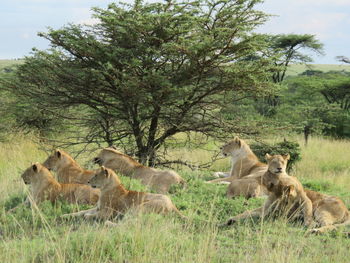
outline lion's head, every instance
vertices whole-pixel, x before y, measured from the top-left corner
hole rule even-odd
[[[94,163],[99,165],[101,166],[110,161],[116,158],[116,156],[121,155],[121,153],[113,146],[111,147],[105,148],[101,150],[97,157],[96,156],[93,160]]]
[[[97,188],[103,188],[107,186],[113,184],[111,183],[117,181],[117,184],[121,184],[121,183],[117,175],[110,169],[106,168],[103,166],[100,167],[100,168],[96,170],[95,175],[89,180],[88,184],[92,186],[90,187]]]
[[[25,170],[23,174],[21,176],[25,184],[31,184],[34,182],[36,182],[48,176],[52,176],[48,170],[42,165],[39,163],[35,163]]]
[[[265,158],[268,164],[268,169],[271,173],[276,174],[278,174],[285,173],[288,161],[290,159],[290,155],[289,154],[283,155],[273,155],[267,154],[266,153]]]
[[[48,157],[43,164],[47,169],[52,170],[56,170],[60,168],[60,167],[64,167],[66,165],[71,162],[71,159],[64,151],[57,149],[53,151],[53,153],[49,156]]]
[[[228,142],[220,148],[222,154],[226,157],[231,155],[235,155],[235,153],[239,153],[240,152],[242,147],[244,143],[245,142],[237,137],[234,138],[234,139]]]
[[[276,187],[280,184],[280,175],[285,175],[285,174],[287,163],[289,159],[289,154],[285,155],[272,155],[266,154],[265,157],[268,163],[268,169],[269,173],[265,173],[262,179],[262,184],[266,187],[268,191],[272,192],[276,191]],[[283,189],[279,187],[279,191],[280,193]]]

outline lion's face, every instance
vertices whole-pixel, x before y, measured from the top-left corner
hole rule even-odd
[[[111,177],[113,172],[109,169],[104,167],[105,166],[101,166],[95,173],[95,175],[89,180],[88,184],[92,186],[90,187],[97,188],[102,188],[107,185],[109,184]]]
[[[234,139],[228,142],[223,146],[220,149],[222,154],[226,157],[232,155],[233,155],[237,152],[239,152],[242,146],[242,141],[237,137],[234,138]]]
[[[276,174],[281,174],[286,172],[286,169],[289,158],[290,160],[290,156],[289,154],[285,155],[272,155],[266,154],[265,157],[268,163],[268,169],[271,173]]]
[[[25,170],[23,174],[21,176],[25,184],[31,184],[35,181],[39,179],[44,171],[45,168],[39,163],[35,163]]]
[[[52,170],[57,170],[64,162],[65,164],[65,156],[63,152],[57,149],[49,156],[48,157],[43,164],[47,169]]]

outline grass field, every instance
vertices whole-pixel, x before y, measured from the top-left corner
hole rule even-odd
[[[290,65],[287,71],[287,76],[295,76],[305,71],[310,69],[313,70],[319,70],[324,72],[333,71],[343,71],[350,72],[350,65],[342,64],[311,64],[307,65],[297,64],[294,64]]]
[[[79,220],[65,220],[58,217],[63,214],[78,209],[74,205],[60,204],[54,207],[48,203],[43,203],[37,208],[21,208],[12,214],[5,213],[7,209],[16,205],[24,199],[26,187],[20,179],[21,172],[33,162],[45,160],[46,154],[30,138],[22,135],[17,135],[11,138],[12,143],[2,143],[0,149],[0,254],[1,262],[348,262],[350,245],[350,240],[340,231],[320,236],[307,235],[304,226],[287,223],[284,219],[276,220],[243,222],[234,227],[225,229],[217,228],[217,224],[238,213],[257,207],[263,203],[265,199],[254,199],[247,201],[242,199],[230,200],[225,198],[226,185],[208,185],[203,182],[211,177],[211,170],[193,171],[184,170],[179,172],[187,180],[188,185],[186,189],[176,188],[170,196],[176,205],[189,219],[183,220],[171,215],[164,216],[155,214],[143,215],[128,215],[114,228],[105,228],[102,223]],[[308,148],[302,147],[303,159],[297,165],[294,172],[307,187],[331,194],[339,196],[350,206],[350,185],[349,170],[350,142],[328,140],[320,138],[311,138]],[[203,161],[210,159],[212,152],[181,150],[172,154]],[[145,190],[139,182],[122,177],[125,187],[136,190]],[[227,170],[230,162],[225,159],[215,163],[214,170]],[[79,158],[80,163],[86,164],[91,155]]]

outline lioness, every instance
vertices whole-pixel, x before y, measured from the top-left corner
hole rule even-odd
[[[46,160],[43,164],[47,169],[56,171],[57,175],[57,180],[61,183],[75,183],[86,184],[94,174],[94,171],[84,170],[86,169],[81,168],[79,164],[68,154],[62,150],[56,149]]]
[[[267,165],[260,162],[256,155],[253,153],[248,144],[243,140],[236,137],[230,141],[220,148],[223,155],[226,156],[231,156],[231,171],[229,177],[215,179],[207,182],[209,183],[224,182],[232,182],[233,180],[242,178],[253,174],[257,176],[262,175],[267,171]]]
[[[120,152],[115,149],[111,148],[104,148],[94,160],[95,163],[106,167],[121,173],[122,174],[140,180],[142,184],[149,186],[152,189],[159,193],[167,193],[171,185],[176,184],[185,184],[184,179],[174,171],[163,171],[159,170],[149,167],[144,166],[129,156]]]
[[[165,195],[132,191],[125,189],[117,175],[112,170],[102,166],[96,173],[88,183],[93,187],[100,188],[101,192],[100,198],[97,205],[95,208],[78,212],[64,215],[65,217],[72,216],[83,216],[86,218],[93,218],[105,220],[125,213],[131,209],[135,209],[138,211],[146,212],[165,213],[174,212],[181,217],[184,217],[178,210],[169,198]]]
[[[31,196],[27,198],[26,203],[28,205],[30,201],[34,201],[37,204],[43,201],[48,200],[53,203],[59,200],[65,200],[70,203],[87,204],[96,204],[99,198],[100,191],[97,189],[93,189],[89,186],[80,184],[62,184],[56,181],[55,179],[48,169],[39,163],[35,163],[25,170],[25,171],[21,176],[25,184],[29,184],[31,189]]]
[[[231,156],[232,160],[232,166],[230,176],[223,178],[216,179],[206,182],[211,183],[226,182],[230,183],[227,190],[227,197],[231,198],[239,196],[243,196],[248,199],[252,197],[256,197],[268,194],[264,186],[260,184],[259,178],[265,173],[267,169],[267,165],[259,161],[257,157],[252,151],[248,145],[241,139],[236,137],[224,145],[221,149],[223,156]]]
[[[335,229],[338,227],[350,224],[350,215],[348,210],[342,200],[336,197],[327,195],[307,189],[303,189],[297,178],[288,176],[287,178],[283,176],[282,177],[277,174],[267,173],[263,180],[268,190],[273,192],[278,195],[283,191],[287,194],[287,199],[289,200],[299,198],[304,198],[305,194],[311,201],[313,218],[315,222],[319,227],[310,230],[310,232],[317,233],[321,233]],[[296,191],[284,191],[290,187],[293,182],[292,190],[294,186]],[[296,203],[296,207],[289,210],[292,212],[300,207],[300,203]],[[305,201],[305,206],[310,202]],[[312,210],[309,206],[307,209]],[[272,158],[271,156],[267,158]]]
[[[312,214],[312,205],[311,201],[307,196],[300,182],[294,177],[288,175],[284,172],[290,155],[277,155],[271,156],[266,153],[266,159],[268,163],[268,169],[261,178],[261,184],[265,186],[269,192],[268,198],[262,207],[249,211],[247,211],[228,220],[225,225],[230,225],[239,220],[255,217],[263,217],[269,215],[283,214],[283,212],[287,213],[288,217],[298,217],[300,212],[302,212],[305,226],[309,226],[313,223]],[[301,208],[298,211],[297,208]]]
[[[309,231],[315,233],[323,233],[332,230],[336,229],[338,227],[348,225],[350,224],[350,214],[347,208],[341,199],[337,198],[339,197],[330,196],[313,191],[305,189],[307,196],[311,199],[313,207],[313,214],[314,218],[318,225],[318,228],[314,228]]]

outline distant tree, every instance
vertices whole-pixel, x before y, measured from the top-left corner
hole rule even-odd
[[[339,104],[341,108],[346,110],[350,110],[350,74],[342,73],[335,73],[331,72],[327,74],[326,74],[323,79],[323,88],[321,91],[322,94],[329,103],[335,103]]]
[[[268,80],[272,64],[269,59],[263,56],[253,62],[242,59],[260,51],[262,54],[261,36],[252,33],[253,29],[266,21],[268,16],[254,8],[261,0],[200,0],[182,2],[170,1],[150,4],[137,1],[132,5],[112,4],[106,9],[94,8],[94,16],[100,22],[91,26],[69,25],[61,29],[39,34],[51,42],[51,49],[44,51],[34,50],[33,56],[27,57],[24,64],[19,67],[15,79],[4,81],[4,86],[16,95],[61,118],[72,122],[76,130],[74,143],[96,143],[115,144],[136,155],[141,162],[152,166],[157,164],[160,151],[175,134],[196,132],[217,138],[224,134],[245,131],[237,122],[222,118],[221,111],[233,99],[238,101],[243,97],[254,97],[270,92],[273,86]]]
[[[306,34],[301,35],[297,34],[281,34],[279,35],[271,36],[269,41],[271,42],[271,49],[281,54],[274,62],[278,69],[273,75],[273,81],[276,83],[282,82],[284,79],[289,65],[293,63],[309,63],[313,61],[312,57],[304,52],[306,51],[314,53],[321,55],[324,53],[323,49],[323,45],[320,41],[316,39],[314,35]]]
[[[269,48],[269,54],[275,66],[272,75],[273,82],[277,84],[281,83],[285,78],[287,69],[291,63],[308,63],[313,61],[312,57],[304,52],[312,52],[320,55],[323,54],[323,44],[312,35],[308,34],[280,34],[276,35],[266,35],[266,41]],[[275,108],[280,102],[278,93],[266,97],[262,102],[257,104],[259,112],[264,115],[269,116],[273,115],[277,112]]]
[[[336,56],[336,59],[339,61],[350,64],[350,58],[343,56]]]
[[[295,131],[299,132],[304,134],[305,144],[307,144],[310,134],[324,134],[336,137],[342,137],[350,135],[345,129],[350,123],[349,114],[346,113],[341,105],[326,97],[324,93],[329,91],[330,87],[334,87],[345,79],[347,74],[342,72],[328,72],[330,73],[306,74],[300,74],[299,76],[288,78],[285,82],[287,87],[282,93],[281,97],[282,103],[278,108],[278,112],[275,117],[279,119],[281,122],[285,121],[291,125]]]

